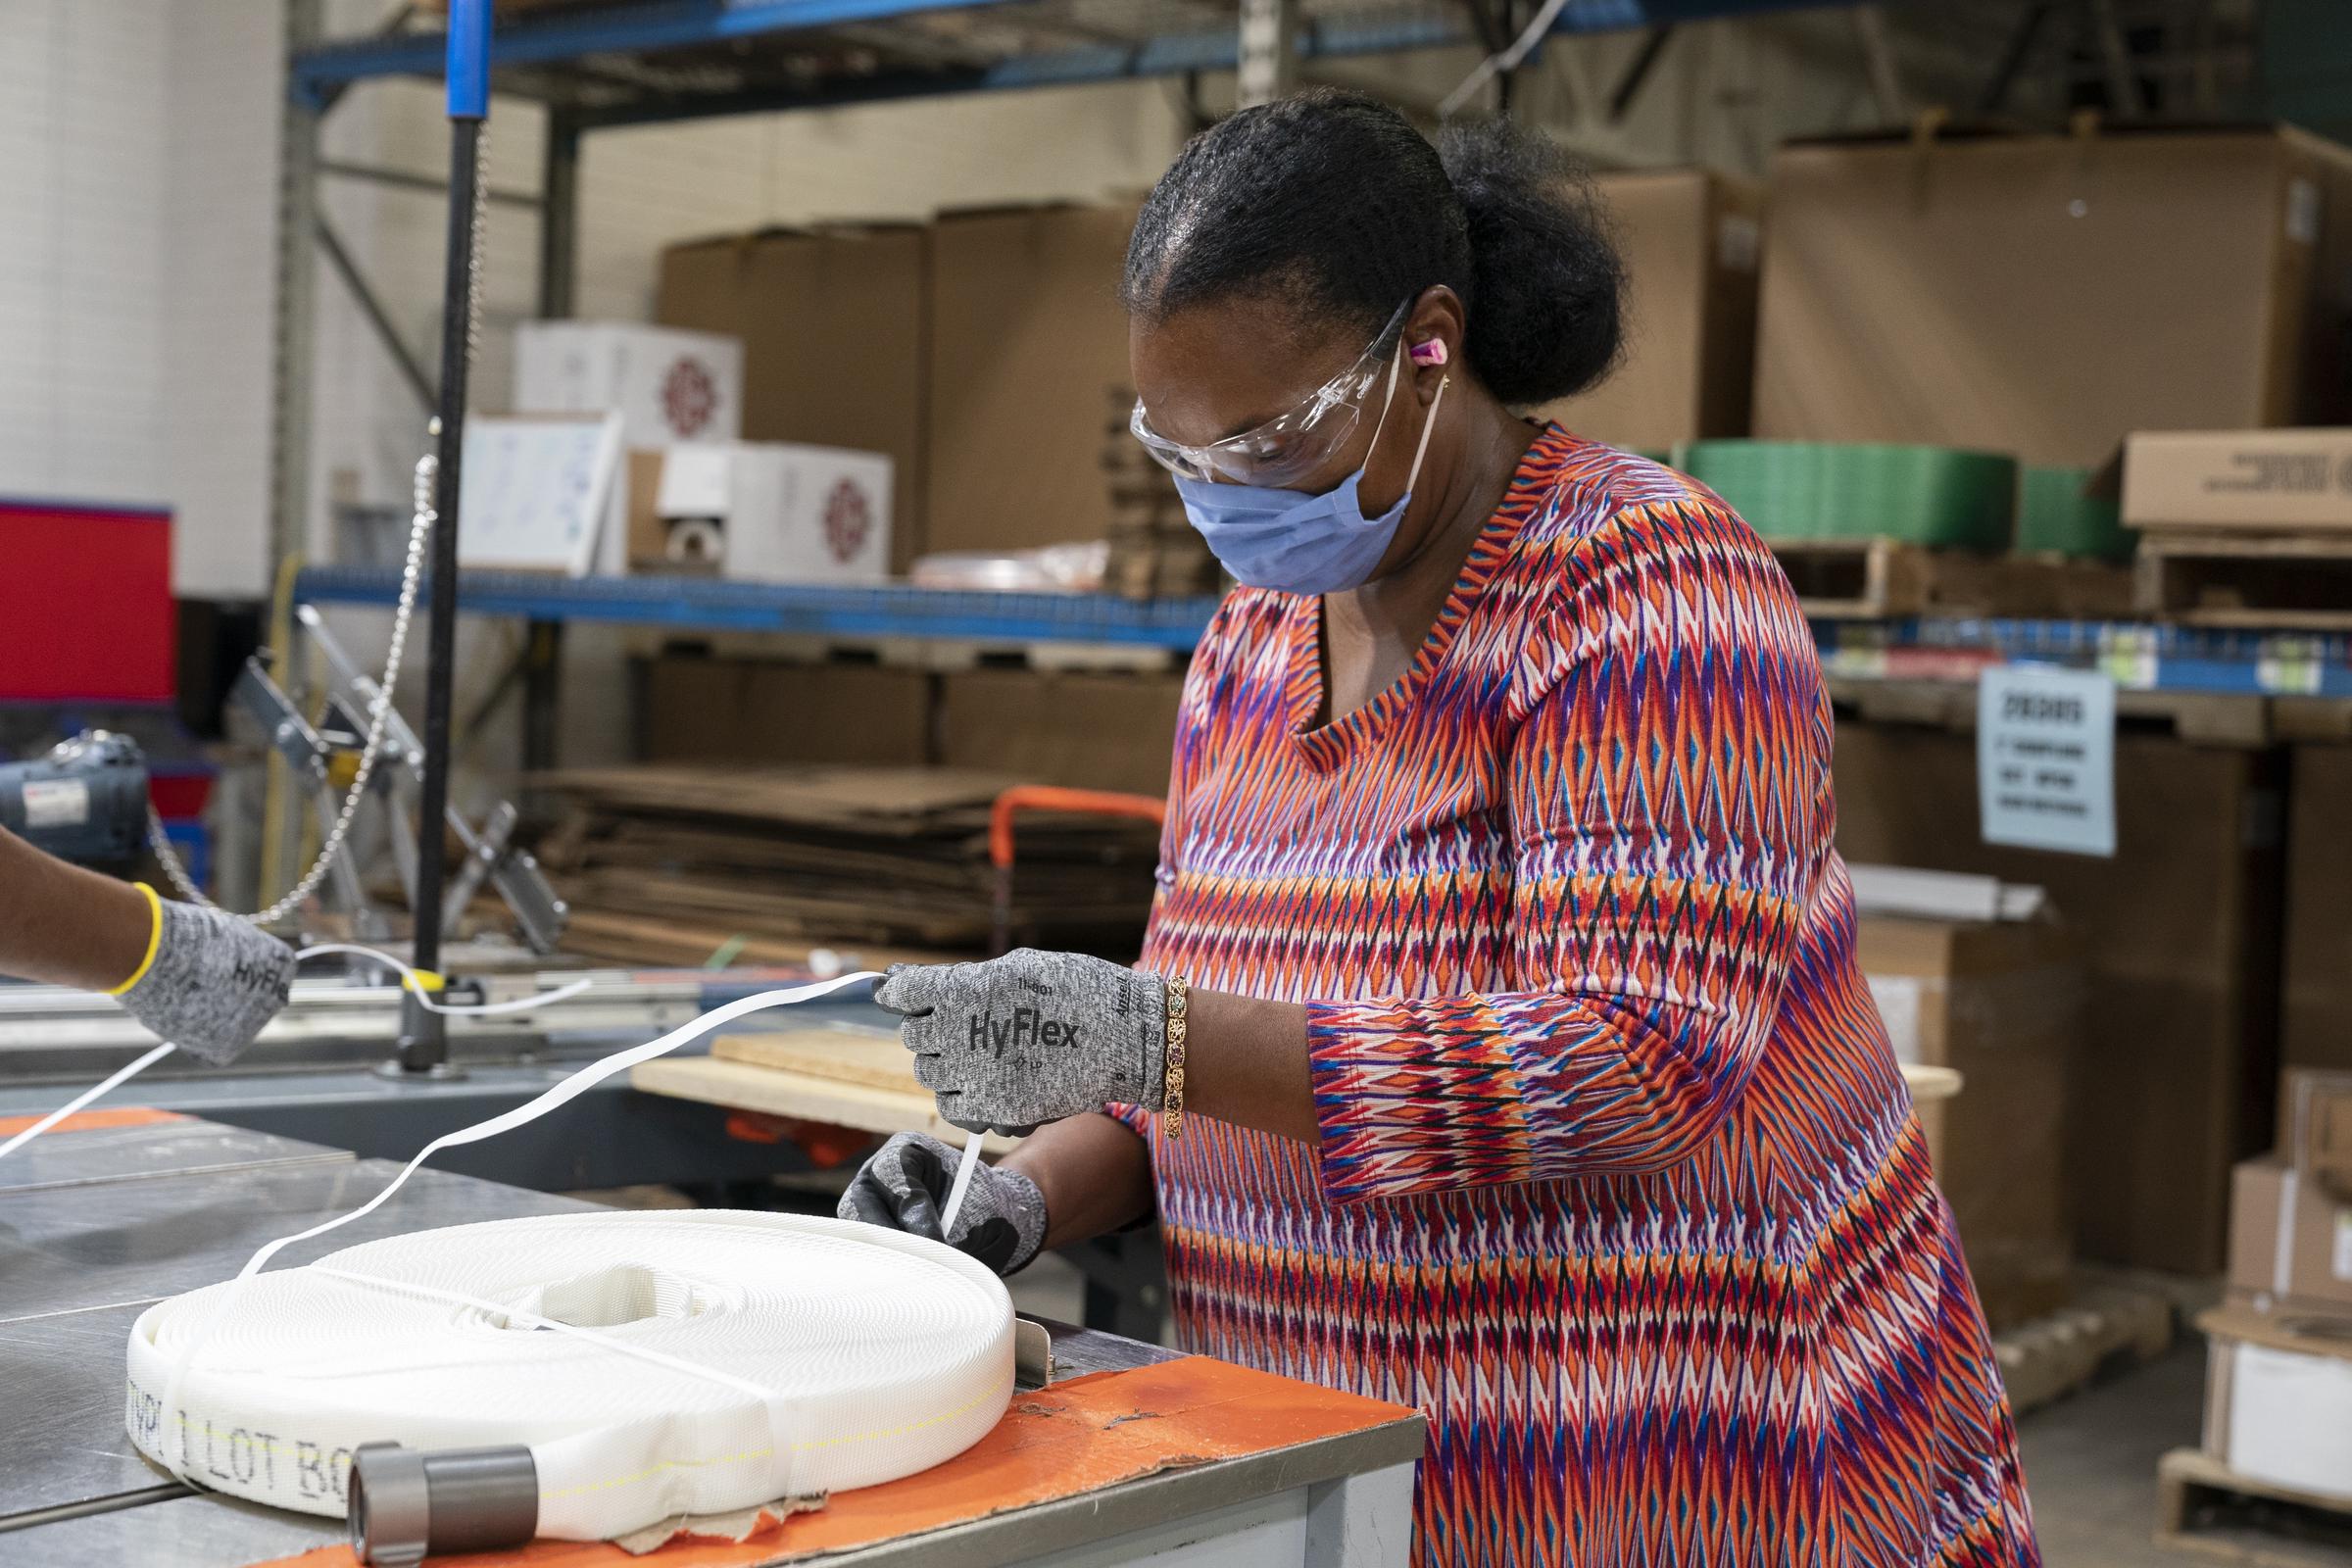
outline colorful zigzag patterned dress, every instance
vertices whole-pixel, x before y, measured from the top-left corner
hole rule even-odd
[[[1982,1315],[1888,1043],[1855,960],[1850,883],[1832,846],[1831,717],[1809,629],[1769,551],[1718,498],[1663,466],[1549,429],[1531,449],[1409,672],[1365,707],[1319,729],[1318,600],[1245,588],[1227,599],[1194,663],[1182,707],[1159,894],[1144,965],[1208,988],[1308,1003],[1317,1148],[1193,1116],[1177,1141],[1128,1111],[1150,1143],[1179,1334],[1189,1349],[1421,1407],[1433,1422],[1415,1514],[1421,1564],[1690,1568],[2038,1563],[2013,1429]]]

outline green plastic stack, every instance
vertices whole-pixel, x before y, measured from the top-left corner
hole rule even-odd
[[[2085,492],[2094,470],[2083,467],[2029,467],[2024,470],[2016,533],[2016,550],[2022,554],[2048,554],[2118,561],[2129,560],[2134,552],[2136,533],[2121,526],[2119,500],[2091,496]]]
[[[1677,450],[1675,466],[1715,490],[1764,537],[1780,540],[1889,539],[1930,547],[1993,552],[2009,549],[2018,490],[2018,464],[2010,457],[1926,446],[1735,440],[1689,442]]]

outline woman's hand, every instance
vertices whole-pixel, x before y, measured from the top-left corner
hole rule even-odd
[[[937,1138],[903,1132],[891,1138],[858,1171],[837,1205],[838,1217],[881,1226],[947,1243],[1002,1275],[1012,1274],[1034,1259],[1048,1232],[1045,1200],[1037,1183],[1018,1171],[982,1164],[976,1168],[952,1232],[943,1232],[940,1221],[958,1161],[958,1152]]]
[[[1113,1102],[1158,1106],[1164,1095],[1166,986],[1156,977],[1094,957],[1023,949],[982,963],[894,967],[874,995],[877,1004],[903,1015],[902,1040],[916,1055],[916,1077],[936,1095],[942,1116],[961,1128],[1025,1136],[1039,1125],[1095,1110]]]

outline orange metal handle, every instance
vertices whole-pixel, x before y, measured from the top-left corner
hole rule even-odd
[[[992,864],[1000,871],[1009,870],[1014,860],[1013,820],[1023,810],[1132,817],[1149,820],[1156,825],[1165,823],[1165,800],[1137,794],[1022,784],[1004,791],[993,803],[988,842]]]

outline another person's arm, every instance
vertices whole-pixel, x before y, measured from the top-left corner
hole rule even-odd
[[[155,920],[146,895],[138,888],[57,859],[0,828],[0,973],[31,981],[91,991],[109,991],[131,978],[145,960]]]
[[[296,964],[290,948],[227,912],[161,900],[152,891],[72,866],[0,829],[0,974],[117,996],[128,1013],[151,1031],[204,1060],[222,1064],[240,1054],[287,1003]]]

